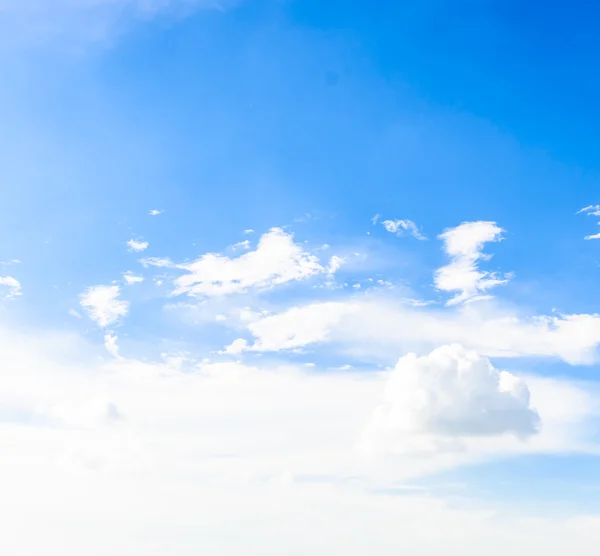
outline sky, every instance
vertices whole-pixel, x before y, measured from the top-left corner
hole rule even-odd
[[[268,555],[391,554],[530,555],[594,554],[600,539],[600,293],[600,158],[598,150],[598,10],[592,3],[441,0],[397,3],[297,0],[0,0],[0,491],[0,552],[13,555]]]

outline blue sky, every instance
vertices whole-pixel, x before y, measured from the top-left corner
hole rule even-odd
[[[0,302],[1,362],[0,429],[4,444],[0,477],[10,487],[3,515],[15,533],[0,542],[10,554],[36,554],[54,541],[75,555],[106,525],[117,528],[97,549],[99,555],[120,545],[127,554],[235,554],[235,538],[244,539],[245,554],[331,553],[332,548],[359,555],[375,542],[382,553],[436,554],[440,548],[476,555],[495,538],[498,552],[562,554],[568,545],[584,555],[598,539],[598,350],[600,342],[599,239],[600,195],[597,144],[597,9],[584,2],[528,3],[483,1],[357,2],[298,0],[181,1],[101,0],[94,2],[8,0],[0,5],[0,117],[5,132],[0,136]],[[25,516],[41,533],[28,541],[19,538]],[[198,497],[209,501],[210,512],[188,517]],[[444,525],[431,540],[428,527],[434,513]],[[335,518],[316,521],[316,507],[327,508]],[[339,546],[335,540],[347,524],[355,531]],[[76,519],[82,533],[62,535]],[[398,536],[395,522],[407,523],[408,534]],[[452,532],[469,531],[463,546]],[[179,508],[166,520],[163,508]]]

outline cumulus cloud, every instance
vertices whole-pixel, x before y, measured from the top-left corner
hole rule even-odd
[[[429,349],[441,344],[459,343],[490,357],[514,357],[535,356],[559,358],[571,364],[589,364],[597,361],[597,348],[600,343],[600,314],[582,314],[524,317],[495,305],[480,304],[442,310],[438,310],[401,303],[387,297],[348,301],[312,303],[258,319],[248,324],[248,329],[256,339],[247,349],[263,351],[276,351],[328,342],[339,350],[350,352],[356,357],[368,360],[387,361],[399,352]]]
[[[9,298],[19,297],[22,293],[22,287],[19,281],[13,277],[9,276],[0,277],[0,286],[9,289],[3,297]]]
[[[501,241],[503,230],[493,222],[477,221],[475,222],[466,222],[456,227],[447,230],[438,237],[443,240],[445,253],[451,258],[451,262],[436,271],[434,281],[436,288],[442,291],[458,292],[455,297],[448,301],[448,305],[452,305],[477,300],[486,299],[491,297],[485,293],[493,287],[506,283],[508,279],[499,277],[496,273],[479,270],[478,264],[480,260],[489,260],[492,256],[484,254],[482,250],[485,243]]]
[[[100,285],[87,288],[80,296],[80,303],[82,307],[88,314],[90,318],[103,327],[113,324],[128,313],[129,307],[129,302],[123,300],[119,300],[120,290],[119,286],[115,285],[110,286],[104,285]]]
[[[383,404],[377,407],[367,428],[367,442],[378,444],[377,448],[397,452],[457,447],[457,441],[465,437],[482,437],[512,434],[522,439],[537,433],[540,422],[539,414],[531,406],[529,389],[524,381],[505,371],[497,371],[489,360],[459,345],[441,346],[422,358],[412,353],[400,358],[395,368],[390,374],[386,385]]]
[[[130,251],[135,252],[139,252],[143,251],[148,248],[149,244],[148,242],[137,241],[132,239],[127,242],[127,245]]]
[[[176,266],[187,272],[175,280],[176,289],[174,293],[201,296],[210,296],[244,292],[251,288],[266,289],[295,280],[302,280],[321,273],[325,273],[326,269],[320,264],[318,258],[308,252],[299,244],[294,242],[292,234],[287,233],[280,228],[274,228],[261,237],[255,250],[233,258],[214,253],[205,254],[192,263]]]
[[[427,238],[419,230],[416,224],[412,221],[407,219],[403,220],[386,220],[382,222],[382,224],[386,230],[399,236],[407,234],[419,240],[426,240]],[[379,215],[373,218],[373,223],[375,224]]]

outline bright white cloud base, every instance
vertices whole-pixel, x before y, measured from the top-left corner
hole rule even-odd
[[[122,359],[95,363],[88,347],[75,336],[18,334],[2,330],[0,376],[0,481],[3,493],[1,551],[19,556],[43,554],[187,554],[328,554],[341,551],[351,556],[367,554],[377,545],[379,554],[438,554],[440,550],[470,555],[537,552],[559,556],[566,552],[594,555],[600,536],[599,518],[575,517],[564,520],[532,520],[517,511],[508,518],[494,519],[494,507],[453,508],[431,494],[401,496],[382,493],[381,489],[443,469],[507,455],[591,451],[597,393],[588,386],[541,379],[509,383],[483,359],[458,347],[440,349],[420,361],[407,356],[394,372],[359,374],[307,372],[288,366],[258,368],[232,363],[204,363],[186,370],[176,361],[152,364]],[[400,404],[407,387],[429,395],[427,406],[412,405],[403,432],[430,434],[449,439],[460,438],[466,443],[460,451],[444,449],[365,458],[356,448],[357,439],[380,403]],[[493,409],[483,430],[471,430],[478,408],[476,394],[486,395]],[[532,406],[542,422],[538,433],[532,434]],[[446,405],[441,394],[446,392],[456,394]],[[512,433],[529,433],[526,442]],[[431,534],[430,523],[436,523],[436,534]]]

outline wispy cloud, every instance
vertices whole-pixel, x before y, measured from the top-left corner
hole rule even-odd
[[[382,224],[386,230],[399,236],[409,235],[418,240],[427,240],[426,236],[421,233],[416,225],[413,221],[406,219],[404,220],[400,219],[398,220],[386,220],[382,222]],[[376,224],[378,215],[372,219],[374,224]]]
[[[476,222],[466,222],[454,228],[450,228],[438,237],[444,242],[444,250],[451,259],[450,264],[443,266],[436,271],[434,280],[436,288],[442,291],[458,291],[457,295],[447,303],[451,305],[479,299],[485,299],[490,297],[485,292],[494,287],[507,282],[507,278],[500,278],[496,273],[479,270],[478,264],[479,260],[489,260],[491,256],[484,254],[482,250],[485,243],[501,241],[503,230],[493,222],[478,221]]]

